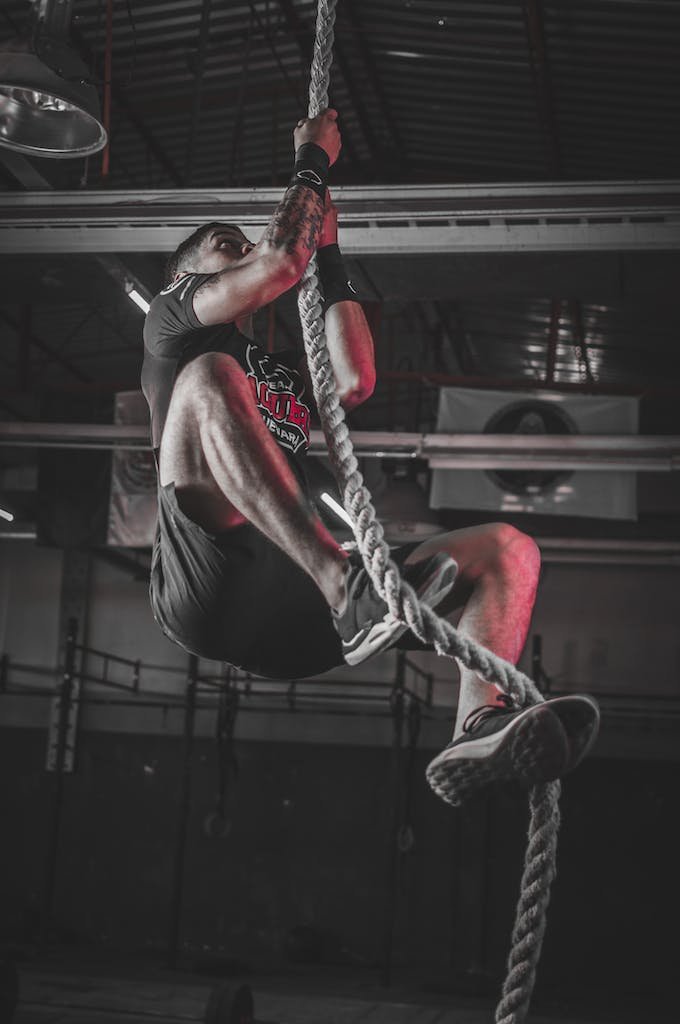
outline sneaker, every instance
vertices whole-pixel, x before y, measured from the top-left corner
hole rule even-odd
[[[589,695],[566,695],[550,699],[545,702],[553,713],[558,717],[567,735],[570,746],[570,755],[565,773],[572,771],[589,752],[594,744],[599,732],[600,718],[599,704]]]
[[[435,793],[451,804],[458,805],[474,791],[492,783],[518,780],[525,784],[545,783],[559,777],[568,769],[570,749],[567,733],[559,718],[543,703],[521,708],[508,695],[500,695],[496,704],[483,706],[471,712],[465,721],[462,735],[453,741],[427,766],[426,777]]]
[[[574,769],[592,747],[598,734],[600,717],[597,703],[590,697],[583,695],[567,695],[521,709],[510,696],[501,695],[497,704],[477,708],[467,718],[463,727],[463,735],[449,744],[427,767],[426,776],[433,790],[447,802],[458,805],[474,791],[490,783],[515,779],[529,785],[551,781]]]
[[[348,664],[356,665],[390,647],[409,627],[392,616],[385,601],[377,593],[358,552],[349,555],[349,570],[347,580],[348,599],[346,609],[342,614],[332,613],[335,627],[341,638],[343,657]],[[421,601],[435,608],[452,588],[457,572],[456,562],[442,551],[417,563],[401,565],[402,577],[413,587]]]

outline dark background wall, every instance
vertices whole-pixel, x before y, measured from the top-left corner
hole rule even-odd
[[[673,1005],[680,888],[677,865],[678,705],[677,567],[549,565],[545,573],[531,631],[543,636],[543,661],[556,689],[593,689],[602,695],[603,729],[593,756],[564,782],[558,868],[536,992],[596,999],[616,1021],[612,1001],[641,1003],[645,1022],[676,1019],[647,1011],[661,999]],[[244,699],[235,732],[240,774],[230,801],[231,833],[221,841],[204,835],[203,820],[214,809],[217,781],[214,702],[198,712],[180,940],[185,965],[211,957],[236,960],[258,972],[306,970],[305,955],[378,983],[385,956],[394,785],[387,695],[396,678],[394,656],[387,654],[369,663],[361,680],[386,686],[383,717],[358,713],[336,718],[318,705],[315,714],[258,711],[260,698]],[[183,758],[181,713],[188,658],[164,639],[151,620],[145,585],[97,561],[90,581],[87,645],[144,662],[139,703],[81,705],[78,771],[65,779],[62,840],[49,938],[53,950],[139,957],[163,965],[167,949]],[[421,667],[435,674],[433,720],[423,722],[413,787],[414,848],[396,859],[393,984],[410,981],[437,991],[483,991],[495,999],[504,970],[525,848],[527,797],[510,789],[455,813],[432,795],[423,778],[425,763],[447,739],[456,695],[455,671],[448,661],[420,654]],[[40,929],[55,779],[44,771],[50,697],[0,694],[0,946],[31,954]],[[62,553],[8,542],[0,546],[0,638],[10,660],[9,689],[42,687],[49,695],[60,680]],[[357,675],[342,670],[318,683],[342,693]],[[144,705],[167,692],[174,710]],[[87,693],[108,700],[117,694],[89,683]],[[90,656],[89,671],[99,677],[103,664]],[[15,661],[36,667],[29,675],[15,671]],[[130,667],[121,667],[120,681],[130,684]],[[290,931],[306,928],[291,948]],[[522,665],[531,672],[529,644]]]
[[[378,971],[384,959],[394,785],[389,748],[237,742],[239,775],[229,797],[230,833],[223,839],[207,838],[202,824],[215,805],[217,770],[214,743],[200,738],[195,749],[181,933],[182,956],[193,962],[209,956],[232,958],[258,970],[283,968],[308,958]],[[592,759],[565,781],[559,862],[538,986],[572,992],[615,990],[657,999],[674,983],[678,899],[678,842],[674,835],[679,769],[675,763]],[[182,766],[182,740],[173,736],[83,733],[76,774],[65,779],[61,847],[50,941],[58,946],[149,952],[162,963],[167,942]],[[503,790],[456,813],[430,794],[423,777],[427,756],[422,752],[415,767],[412,820],[415,842],[411,852],[397,856],[393,978],[416,977],[423,986],[486,987],[502,976],[524,852],[528,802],[520,790]],[[55,779],[44,771],[45,731],[5,728],[0,734],[2,848],[0,941],[6,946],[27,947],[38,937]],[[291,943],[291,928],[313,929],[311,946]]]

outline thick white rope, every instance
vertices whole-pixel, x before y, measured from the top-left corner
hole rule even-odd
[[[389,554],[389,549],[358,465],[340,402],[327,348],[316,259],[314,255],[303,276],[298,301],[306,353],[316,401],[330,457],[364,564],[375,586],[394,616],[407,624],[419,639],[432,645],[439,654],[455,658],[487,680],[497,683],[523,706],[544,700],[534,683],[510,663],[488,651],[420,602],[412,588],[402,579]],[[558,781],[534,787],[530,795],[530,820],[528,844],[506,975],[495,1017],[496,1024],[520,1024],[526,1019],[544,934],[551,883],[555,875],[560,786]],[[311,71],[308,116],[313,118],[328,107],[328,92],[337,0],[318,0],[315,43]],[[468,782],[461,777],[448,788],[433,786],[437,794],[455,806],[465,798]]]

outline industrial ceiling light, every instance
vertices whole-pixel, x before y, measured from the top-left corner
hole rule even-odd
[[[320,498],[329,508],[333,510],[340,520],[352,529],[353,527],[352,521],[343,506],[338,503],[331,495],[324,491],[321,493]]]
[[[68,38],[73,0],[32,0],[34,10],[29,33],[10,42],[0,49],[0,145],[27,155],[55,158],[71,158],[89,156],[106,146],[107,135],[101,122],[99,100],[85,64],[70,46]]]
[[[144,314],[148,313],[150,307],[150,303],[134,286],[130,285],[129,287],[126,287],[126,292],[129,298],[141,309]]]

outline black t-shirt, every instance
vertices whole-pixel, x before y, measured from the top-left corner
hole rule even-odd
[[[224,352],[234,357],[246,373],[258,408],[266,425],[294,465],[297,457],[305,452],[309,445],[310,409],[304,397],[304,381],[297,368],[301,357],[292,349],[270,354],[241,333],[233,323],[206,327],[200,323],[193,309],[193,294],[212,275],[190,274],[180,278],[153,299],[144,326],[144,359],[141,378],[142,389],[150,408],[152,445],[156,452],[159,447],[175,381],[180,370],[199,355],[210,352]]]

